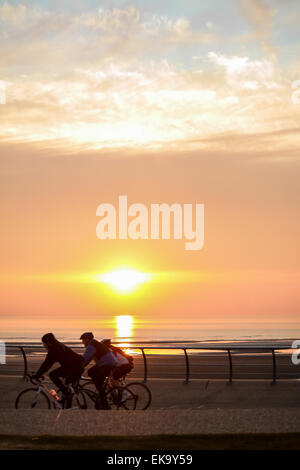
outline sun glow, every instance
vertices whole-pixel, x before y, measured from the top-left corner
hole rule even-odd
[[[149,279],[150,275],[146,273],[144,273],[130,269],[121,269],[114,271],[97,276],[97,280],[108,284],[118,291],[123,293],[130,292],[134,290],[141,284],[145,282]]]

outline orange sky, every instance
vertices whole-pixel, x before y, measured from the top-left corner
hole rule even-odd
[[[9,144],[2,156],[2,170],[5,177],[1,186],[2,213],[1,254],[1,316],[5,326],[24,319],[37,321],[53,316],[61,326],[70,320],[83,326],[86,320],[96,321],[100,318],[106,321],[110,316],[123,313],[136,315],[139,321],[158,321],[180,322],[183,318],[188,322],[246,321],[295,322],[298,318],[299,292],[299,223],[298,212],[299,202],[297,166],[241,154],[228,155],[196,151],[181,153],[158,151],[127,156],[90,152],[74,155],[53,156],[51,151],[43,154],[29,145],[16,146]],[[128,201],[148,204],[158,202],[205,202],[205,245],[201,251],[185,251],[183,240],[100,240],[96,238],[96,208],[99,202],[111,202],[117,206],[118,194],[128,194]],[[146,272],[157,273],[168,271],[183,273],[175,282],[166,275],[162,281],[143,285],[134,294],[120,295],[99,284],[55,279],[56,275],[80,275],[109,271],[124,265]],[[191,278],[190,273],[204,274],[201,281]],[[35,281],[24,280],[24,275],[36,275]]]
[[[187,1],[186,10],[177,2],[164,13],[155,1],[150,11],[136,0],[131,6],[96,9],[95,2],[79,3],[76,12],[67,1],[62,10],[43,2],[35,2],[30,7],[18,2],[5,2],[0,5],[2,55],[0,79],[6,82],[6,104],[0,105],[0,196],[1,200],[0,323],[2,329],[41,327],[79,327],[105,325],[117,314],[134,314],[138,325],[164,325],[229,322],[296,323],[299,317],[300,286],[299,155],[299,106],[291,100],[293,80],[298,79],[296,62],[285,53],[298,47],[285,32],[296,28],[292,17],[279,1],[260,2],[247,0],[235,3],[233,17],[219,18],[212,5],[205,10],[192,1]],[[128,195],[128,203],[205,203],[205,244],[201,251],[185,251],[183,240],[99,240],[96,236],[96,207],[105,201],[117,206],[119,195]],[[160,281],[145,283],[132,294],[119,294],[100,283],[81,281],[87,274],[110,271],[124,265],[148,273],[166,273]],[[101,40],[101,52],[96,48]]]

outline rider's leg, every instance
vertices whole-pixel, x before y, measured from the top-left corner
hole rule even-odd
[[[69,391],[67,386],[64,384],[60,378],[61,377],[65,378],[67,374],[66,373],[65,369],[62,367],[58,367],[60,368],[55,369],[49,373],[49,376],[53,383],[61,390],[64,395],[67,395]]]
[[[66,401],[65,402],[65,408],[70,408],[71,406],[72,401],[73,393],[77,394],[77,386],[81,377],[82,373],[83,375],[84,368],[79,368],[81,369],[76,368],[78,369],[69,370],[67,376],[66,374],[65,382],[65,386],[69,386],[71,383],[72,389],[68,388],[68,395],[65,396]],[[82,405],[82,409],[84,407],[83,403]]]
[[[130,372],[131,368],[129,364],[125,364],[118,367],[113,370],[112,379],[113,377],[112,383],[117,386],[123,385],[122,384],[120,380],[121,379],[127,375]]]
[[[130,364],[124,364],[114,369],[112,376],[112,382],[113,386],[118,385],[116,386],[123,387],[126,385],[125,380],[125,375],[131,371],[131,367]],[[125,388],[122,393],[122,400],[120,401],[124,401],[130,397],[131,397],[131,395]]]
[[[117,367],[112,370],[110,379],[112,387],[118,386],[120,385],[119,380],[120,377],[119,372],[119,367]]]
[[[94,366],[88,370],[88,374],[92,379],[99,393],[101,406],[102,408],[107,409],[109,408],[106,402],[106,398],[104,394],[103,385],[105,378],[110,374],[111,368],[112,367],[102,366]]]
[[[112,386],[121,386],[121,380],[124,376],[124,366],[119,366],[115,368],[112,373],[112,377],[111,380]]]
[[[74,385],[78,383],[84,371],[84,368],[79,368],[72,370],[72,369],[68,371],[68,374],[66,375],[65,384],[67,385],[71,384]]]
[[[103,383],[106,377],[109,373],[111,368],[106,366],[92,366],[88,371],[88,375],[90,376],[94,383],[99,393],[103,393]]]

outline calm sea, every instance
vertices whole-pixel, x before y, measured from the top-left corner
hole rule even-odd
[[[162,328],[148,329],[139,328],[133,329],[129,335],[125,336],[120,336],[117,331],[112,328],[93,329],[94,336],[99,339],[105,338],[109,338],[116,341],[146,341],[150,343],[154,341],[211,341],[215,342],[224,341],[228,342],[233,341],[252,341],[289,340],[300,339],[300,324],[295,324],[287,328],[283,326],[261,327],[236,327],[229,328],[219,327],[215,327],[173,328]],[[0,332],[0,339],[9,342],[39,342],[42,335],[47,332],[37,328],[29,331],[22,329],[22,331],[10,330]],[[76,329],[57,329],[52,331],[59,340],[69,342],[77,342],[80,336],[83,331]]]

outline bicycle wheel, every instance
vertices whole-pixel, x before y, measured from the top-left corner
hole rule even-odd
[[[150,405],[152,400],[152,396],[151,392],[148,387],[144,384],[140,382],[134,382],[126,385],[124,394],[125,396],[126,391],[131,393],[125,398],[124,405],[127,409],[138,410],[143,410],[147,409]]]
[[[69,408],[73,408],[86,409],[88,408],[87,403],[87,402],[84,391],[78,390],[72,396],[68,404],[69,406]]]
[[[90,381],[86,381],[86,382],[80,384],[80,388],[82,391],[82,389],[91,391],[97,393],[97,390],[95,385],[94,382]]]
[[[42,391],[38,392],[39,388],[29,388],[22,391],[17,397],[15,403],[15,409],[51,409],[51,404],[49,399],[46,394]]]
[[[123,402],[123,396],[124,388],[116,386],[112,388],[107,391],[104,397],[104,401],[100,396],[98,402],[100,405],[100,409],[111,409],[116,410],[123,409],[127,409]],[[108,408],[105,407],[107,406]]]
[[[88,388],[81,387],[80,389],[80,393],[83,394],[86,406],[87,409],[91,409],[96,407],[97,402],[98,398],[98,393],[97,393],[92,390],[91,390]]]

